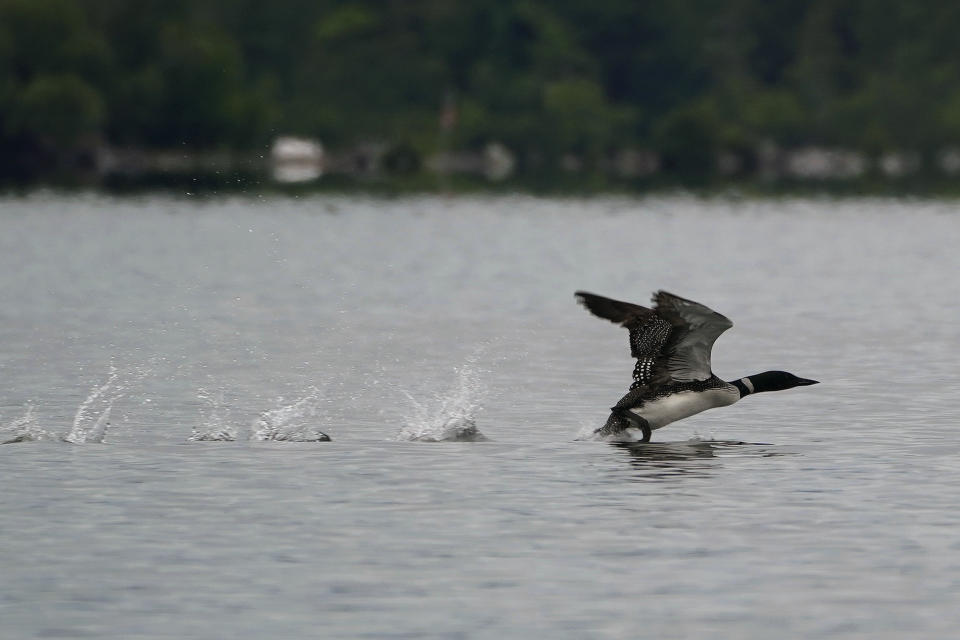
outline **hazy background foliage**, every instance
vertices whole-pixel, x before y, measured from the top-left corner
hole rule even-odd
[[[332,149],[374,140],[428,154],[439,146],[442,105],[456,105],[456,124],[442,142],[451,149],[478,149],[496,140],[523,158],[572,153],[587,159],[630,145],[660,152],[666,170],[706,172],[720,150],[744,154],[764,142],[793,147],[810,144],[844,146],[872,153],[905,148],[925,155],[960,141],[960,5],[930,0],[739,0],[715,1],[555,0],[392,0],[0,0],[0,145],[6,158],[35,149],[60,150],[105,143],[139,148],[262,149],[277,133],[316,136]]]

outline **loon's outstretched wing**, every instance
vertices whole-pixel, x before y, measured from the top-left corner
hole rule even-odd
[[[655,293],[653,299],[655,305],[653,309],[585,292],[579,291],[574,296],[593,314],[624,326],[629,330],[631,355],[637,359],[632,388],[664,384],[674,381],[705,380],[711,376],[710,353],[716,338],[733,324],[728,319],[705,306],[663,291]]]
[[[635,304],[612,299],[578,290],[575,295],[579,302],[595,315],[619,324],[628,329],[631,355],[637,360],[633,375],[634,381],[632,388],[650,385],[655,379],[666,381],[666,363],[661,352],[672,330],[670,322],[659,316],[655,310]]]
[[[661,351],[666,360],[666,367],[671,379],[678,381],[704,380],[712,376],[711,363],[711,351],[716,339],[725,331],[734,325],[729,319],[705,306],[661,290],[654,294],[655,311],[657,315],[670,322],[673,328]]]

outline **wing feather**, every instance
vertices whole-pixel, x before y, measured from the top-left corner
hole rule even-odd
[[[724,316],[703,305],[660,290],[654,296],[655,310],[658,315],[672,324],[673,330],[662,351],[666,359],[665,365],[671,379],[678,381],[704,380],[712,376],[711,363],[711,355],[713,344],[722,333],[733,326],[732,322]]]
[[[631,354],[637,361],[632,389],[684,381],[705,380],[711,377],[711,353],[713,344],[720,335],[734,325],[729,319],[703,305],[661,290],[653,295],[654,308],[650,308],[581,291],[576,292],[575,297],[593,314],[629,329]]]
[[[575,296],[579,302],[595,315],[628,328],[653,314],[653,310],[642,306],[627,302],[616,300],[602,296],[582,291],[576,291]]]

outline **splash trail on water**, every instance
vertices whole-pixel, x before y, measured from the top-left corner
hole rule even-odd
[[[487,388],[481,379],[482,370],[477,364],[479,350],[460,367],[455,370],[457,377],[455,384],[446,394],[437,395],[429,402],[421,402],[405,391],[404,393],[411,403],[412,413],[394,439],[400,441],[432,442],[455,441],[473,442],[489,440],[486,436],[479,431],[476,424],[476,416],[482,408],[481,403],[487,392]]]
[[[283,398],[278,399],[276,408],[262,412],[252,427],[250,439],[256,441],[320,442],[330,440],[329,436],[319,430],[313,424],[321,397],[320,391],[314,386],[310,386],[304,396],[286,405]]]
[[[32,403],[28,403],[23,416],[12,421],[3,427],[3,432],[0,436],[0,444],[10,444],[27,442],[50,441],[62,441],[61,437],[44,429],[37,424],[33,412],[34,408]]]
[[[201,420],[199,425],[193,427],[189,441],[235,441],[237,437],[236,428],[226,422],[226,405],[224,400],[225,394],[222,389],[211,391],[205,388],[200,388],[197,392],[197,398],[205,404],[201,411]]]
[[[123,379],[116,366],[111,362],[109,366],[106,380],[102,383],[93,386],[87,396],[79,405],[74,415],[69,431],[64,435],[47,430],[37,425],[33,412],[34,408],[32,403],[28,403],[23,416],[0,429],[8,433],[0,434],[0,444],[8,444],[18,442],[50,441],[65,442],[73,444],[94,443],[103,443],[111,426],[111,414],[117,401],[124,397],[133,384],[140,381],[151,371],[150,367],[132,368]]]
[[[75,414],[71,429],[62,440],[75,444],[86,443],[102,443],[110,426],[109,417],[114,404],[119,399],[125,394],[128,384],[120,382],[118,369],[111,363],[109,367],[107,379],[104,383],[93,387],[87,397],[79,406]]]

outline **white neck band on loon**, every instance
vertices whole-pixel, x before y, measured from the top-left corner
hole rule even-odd
[[[754,392],[754,387],[749,377],[745,377],[731,383],[739,390],[741,398]]]

